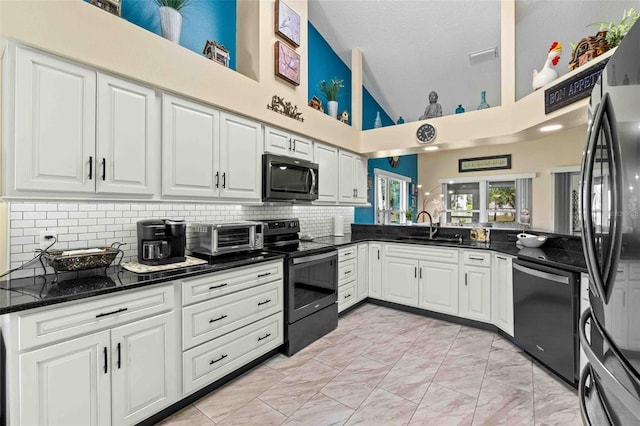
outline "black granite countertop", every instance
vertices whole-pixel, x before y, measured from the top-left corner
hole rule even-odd
[[[563,244],[563,241],[555,241],[551,243],[553,236],[542,246],[538,248],[523,247],[515,242],[502,240],[494,241],[492,240],[488,243],[480,243],[472,241],[469,237],[462,234],[462,243],[443,241],[429,241],[423,236],[410,235],[403,235],[399,232],[393,234],[373,234],[369,232],[354,232],[340,237],[332,236],[315,238],[315,242],[338,246],[353,244],[359,242],[399,242],[408,244],[425,245],[471,249],[479,249],[490,250],[516,257],[523,260],[527,260],[545,265],[575,272],[587,272],[586,262],[583,253],[573,241]],[[441,236],[452,237],[450,229]],[[556,237],[560,240],[565,237]],[[535,234],[544,234],[535,232]]]
[[[105,269],[96,269],[76,272],[60,273],[56,283],[54,274],[49,275],[0,281],[0,314],[13,312],[80,299],[142,287],[224,270],[284,258],[282,254],[266,252],[260,252],[218,257],[207,264],[146,274],[136,274],[116,266]]]

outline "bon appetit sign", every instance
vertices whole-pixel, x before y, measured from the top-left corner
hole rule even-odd
[[[608,60],[608,58],[595,65],[545,90],[545,114],[548,114],[559,109],[575,102],[590,96],[591,92]]]

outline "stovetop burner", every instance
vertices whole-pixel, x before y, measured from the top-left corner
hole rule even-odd
[[[298,241],[298,242],[291,244],[279,246],[275,246],[271,247],[265,245],[264,249],[268,251],[278,252],[283,253],[296,253],[314,251],[319,251],[325,249],[332,249],[332,247],[328,244],[319,243],[307,241]]]

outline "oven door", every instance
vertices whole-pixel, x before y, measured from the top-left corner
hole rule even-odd
[[[337,285],[338,279],[337,252],[334,250],[327,253],[309,255],[289,259],[287,290],[288,294],[287,301],[287,319],[290,324],[328,306],[337,302]]]
[[[293,200],[310,201],[316,200],[318,196],[317,186],[318,178],[318,164],[286,157],[265,154],[263,157],[263,201]]]

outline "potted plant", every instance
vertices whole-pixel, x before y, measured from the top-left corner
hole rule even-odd
[[[406,222],[409,225],[413,224],[412,223],[413,215],[414,211],[412,208],[410,208],[405,212]]]
[[[176,43],[179,43],[182,23],[182,16],[179,11],[187,5],[192,0],[154,0],[159,7],[159,10],[162,36]]]
[[[633,7],[628,10],[624,10],[620,23],[616,24],[612,22],[598,22],[592,25],[599,25],[599,31],[606,31],[606,39],[611,48],[618,46],[635,22],[640,18],[640,14]]]
[[[319,84],[319,90],[323,93],[327,100],[327,105],[328,113],[333,119],[337,118],[338,104],[338,98],[340,93],[340,89],[344,88],[343,80],[335,77],[328,82],[326,80],[322,80]]]

